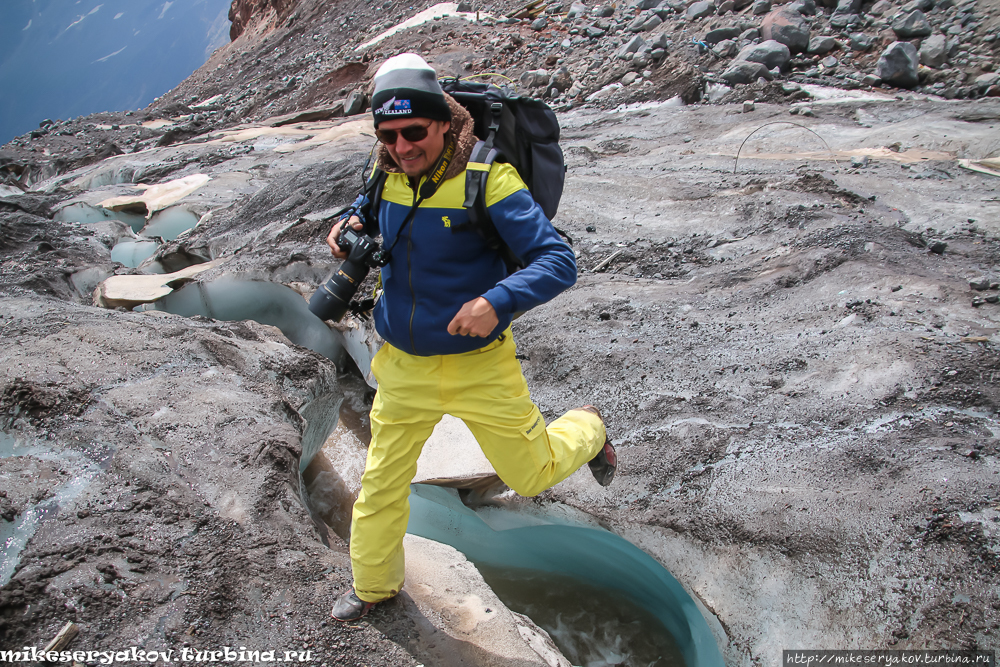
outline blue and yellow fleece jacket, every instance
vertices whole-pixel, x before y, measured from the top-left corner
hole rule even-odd
[[[464,207],[466,170],[444,181],[431,198],[422,201],[411,223],[401,233],[388,265],[380,270],[383,292],[376,304],[374,315],[376,331],[394,347],[418,356],[442,355],[473,351],[492,343],[510,324],[515,313],[523,312],[551,299],[575,283],[577,271],[574,253],[555,230],[512,166],[494,162],[487,183],[484,203],[501,238],[524,263],[526,267],[510,275],[503,260],[472,227],[453,233],[452,229],[469,221]],[[377,216],[379,231],[388,247],[417,199],[413,184],[403,173],[388,173]],[[500,322],[487,338],[449,335],[447,326],[465,303],[480,296],[486,298],[494,308]],[[485,165],[467,164],[466,169],[485,168]]]

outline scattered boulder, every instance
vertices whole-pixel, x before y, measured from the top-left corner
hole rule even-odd
[[[838,47],[838,43],[833,37],[827,36],[816,36],[811,38],[807,50],[808,54],[822,55],[831,51]]]
[[[861,52],[869,50],[873,46],[874,38],[870,35],[858,32],[860,33],[851,33],[849,42],[851,50]]]
[[[605,36],[606,32],[605,30],[593,25],[587,27],[584,32],[589,38],[593,39],[597,39]]]
[[[915,10],[905,14],[901,13],[894,18],[892,24],[892,30],[899,39],[907,39],[930,36],[932,33],[932,28],[923,12],[919,10]]]
[[[646,46],[646,43],[641,36],[636,35],[629,41],[622,45],[617,54],[619,58],[627,54],[634,54]]]
[[[780,8],[769,13],[762,21],[760,31],[763,40],[774,40],[787,46],[792,53],[805,51],[809,47],[810,30],[809,25],[801,14],[788,8]]]
[[[654,13],[642,14],[635,19],[627,28],[630,32],[646,32],[655,28],[663,23],[662,19]]]
[[[892,9],[892,4],[885,0],[878,0],[868,11],[868,13],[874,16],[881,16]]]
[[[596,7],[592,10],[592,15],[599,18],[608,18],[613,16],[614,12],[614,7],[608,4],[604,4]]]
[[[635,4],[636,8],[644,11],[653,9],[659,6],[662,2],[662,0],[639,0],[639,2]],[[606,16],[611,16],[613,13],[613,9],[611,14],[607,14]]]
[[[366,110],[367,106],[367,99],[365,93],[360,90],[354,90],[347,98],[344,103],[344,113],[348,116],[360,114]]]
[[[755,15],[762,15],[766,14],[771,11],[772,5],[771,0],[756,0],[753,4],[752,13]]]
[[[724,0],[717,6],[717,12],[720,16],[725,14],[735,9],[735,4],[734,0]]]
[[[573,2],[567,14],[567,18],[571,20],[574,19],[586,16],[589,10],[588,10],[587,6],[579,2]]]
[[[728,40],[736,38],[740,35],[741,31],[739,27],[722,27],[711,30],[705,35],[704,40],[707,44],[714,45],[724,40]]]
[[[546,28],[548,24],[548,19],[545,17],[540,17],[531,22],[530,26],[533,30],[540,31]]]
[[[472,3],[468,2],[460,2],[457,6],[456,11],[462,13],[470,13],[474,11]]]
[[[810,16],[816,15],[817,9],[815,0],[797,0],[788,6],[789,8],[800,13],[800,14]]]
[[[1000,74],[993,72],[989,72],[980,75],[975,79],[974,84],[980,91],[984,91],[990,87],[996,85],[1000,80]]]
[[[919,60],[921,65],[934,68],[940,68],[946,64],[948,55],[947,46],[947,40],[945,36],[941,34],[935,34],[923,40],[920,47],[919,54]]]
[[[694,20],[704,18],[715,13],[715,4],[710,0],[700,0],[690,5],[686,12],[686,17],[690,20]]]
[[[770,40],[757,44],[751,44],[742,49],[736,57],[736,60],[759,63],[763,64],[769,70],[776,68],[781,69],[785,67],[789,61],[791,56],[789,48],[785,45],[774,40]]]
[[[773,79],[773,75],[770,71],[764,64],[736,59],[730,63],[729,67],[721,74],[721,78],[729,85],[734,85],[755,83],[759,78],[763,78],[769,81]]]
[[[919,10],[925,12],[927,12],[933,9],[935,5],[934,0],[912,0],[901,7],[902,11],[907,12],[915,10]]]
[[[731,58],[737,54],[738,48],[736,42],[730,39],[726,39],[715,45],[715,50],[717,54],[725,58]]]
[[[882,53],[877,63],[876,72],[883,82],[902,88],[911,88],[919,83],[918,72],[919,59],[916,48],[910,43],[897,41],[889,45]]]
[[[557,90],[561,93],[567,91],[572,85],[574,81],[570,71],[565,67],[559,67],[552,75],[547,84],[547,89],[555,88]]]
[[[545,84],[550,80],[550,75],[548,71],[544,69],[525,71],[520,78],[520,85],[526,88],[535,88]]]

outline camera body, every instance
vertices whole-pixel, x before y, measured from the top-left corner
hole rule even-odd
[[[388,254],[373,238],[352,228],[349,224],[345,224],[336,243],[349,255],[335,274],[315,291],[309,303],[309,310],[322,320],[340,321],[350,308],[350,303],[366,277],[370,269],[386,266],[390,258]]]

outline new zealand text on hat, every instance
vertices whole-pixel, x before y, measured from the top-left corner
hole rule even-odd
[[[401,118],[423,118],[451,121],[451,112],[434,70],[419,54],[405,53],[389,58],[380,68],[374,77],[374,93],[372,99],[372,112],[376,128],[383,121]]]

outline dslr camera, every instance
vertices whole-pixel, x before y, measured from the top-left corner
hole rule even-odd
[[[345,223],[336,244],[348,253],[348,257],[334,275],[315,291],[309,302],[309,310],[320,319],[338,321],[342,319],[348,310],[352,309],[351,300],[356,294],[371,268],[385,267],[389,262],[389,254],[371,237],[357,231],[349,224]]]

